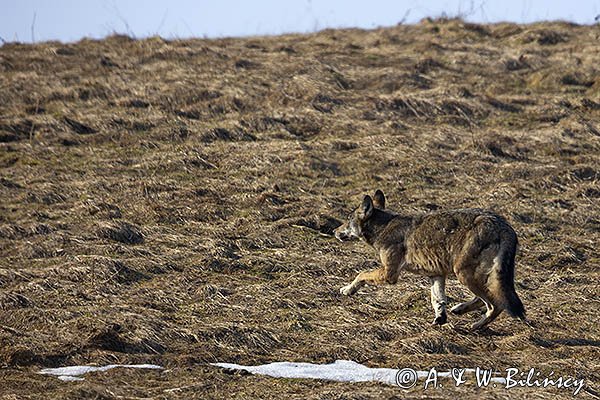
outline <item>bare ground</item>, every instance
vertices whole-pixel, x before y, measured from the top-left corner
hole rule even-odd
[[[546,389],[476,389],[471,385],[427,391],[372,384],[351,384],[234,374],[206,365],[215,361],[254,364],[288,360],[323,363],[345,358],[376,367],[468,367],[536,369],[586,379],[586,397],[600,397],[599,267],[600,219],[600,27],[560,23],[475,25],[456,20],[426,20],[417,25],[373,30],[328,30],[309,35],[210,40],[134,40],[121,36],[75,43],[4,44],[0,54],[0,398],[311,398],[334,399],[393,398],[540,398],[571,397],[571,391]],[[378,188],[385,190],[391,208],[408,213],[455,207],[487,207],[507,216],[520,237],[516,283],[533,325],[529,326],[503,315],[482,333],[466,332],[476,315],[453,317],[444,328],[432,328],[426,279],[407,274],[397,286],[367,287],[350,299],[337,293],[359,270],[377,266],[373,251],[363,244],[339,244],[331,236],[332,230],[362,196]],[[62,382],[36,373],[41,367],[117,363],[160,363],[166,371],[114,370],[87,376],[84,382]],[[448,284],[452,304],[468,297],[468,292],[454,280]]]

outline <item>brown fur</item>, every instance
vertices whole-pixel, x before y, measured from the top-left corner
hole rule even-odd
[[[458,314],[476,310],[485,305],[487,309],[485,316],[473,325],[473,329],[479,329],[490,323],[504,310],[517,317],[524,319],[524,308],[514,288],[514,261],[517,245],[516,233],[504,218],[492,212],[478,209],[462,209],[433,212],[417,216],[404,216],[385,210],[385,197],[379,189],[372,198],[366,195],[362,204],[349,217],[348,221],[334,231],[340,241],[356,237],[363,239],[377,251],[382,265],[379,269],[361,272],[351,284],[340,289],[342,294],[351,295],[366,283],[378,284],[387,283],[396,283],[402,270],[428,276],[431,281],[431,300],[435,313],[434,324],[444,324],[447,319],[446,309],[445,282],[448,275],[453,275],[473,292],[475,297],[471,300],[453,307],[451,311]]]

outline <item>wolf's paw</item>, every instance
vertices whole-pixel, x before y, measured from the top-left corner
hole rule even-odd
[[[341,288],[340,289],[340,293],[343,295],[348,296],[352,295],[355,291],[352,285],[348,285]]]
[[[463,306],[462,308],[462,304],[460,304],[453,306],[450,310],[449,309],[450,313],[457,315],[461,315],[465,313],[464,308]]]
[[[447,321],[447,314],[445,313],[441,314],[443,315],[437,316],[436,316],[432,323],[432,325],[442,325],[446,323]]]

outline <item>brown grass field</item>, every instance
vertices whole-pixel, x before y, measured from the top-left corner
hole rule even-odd
[[[331,362],[342,358],[377,367],[447,370],[452,367],[521,368],[586,379],[580,398],[600,398],[600,27],[560,23],[476,25],[450,18],[372,30],[326,30],[314,34],[209,40],[130,39],[124,35],[75,43],[3,44],[0,56],[0,399],[239,398],[399,399],[404,398],[572,398],[572,390],[545,388],[477,388],[472,384],[424,391],[422,386],[407,390],[382,384],[274,378],[236,373],[210,366],[210,362],[233,362],[253,365],[277,361]],[[338,243],[330,234],[347,212],[378,187],[386,192],[390,209],[406,213],[465,207],[489,208],[505,216],[520,236],[515,286],[526,307],[531,327],[503,314],[486,330],[474,334],[466,330],[478,315],[450,316],[449,325],[433,328],[428,279],[406,273],[396,286],[366,287],[350,299],[337,292],[360,270],[377,266],[375,252],[363,243]],[[113,363],[154,363],[166,367],[163,371],[117,369],[88,375],[80,382],[66,382],[36,373],[43,367]],[[450,306],[470,296],[454,278],[448,284]]]

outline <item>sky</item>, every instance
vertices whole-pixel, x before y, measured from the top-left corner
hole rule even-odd
[[[138,38],[157,35],[167,38],[214,37],[268,35],[292,32],[306,33],[327,28],[348,27],[372,28],[395,25],[399,23],[415,23],[425,17],[460,16],[469,21],[485,23],[503,21],[524,23],[545,20],[564,20],[584,24],[593,24],[600,13],[600,0],[505,0],[501,1],[477,0],[296,0],[120,0],[0,0],[0,42],[35,42],[51,40],[59,40],[65,42],[77,41],[84,37],[101,38],[114,33],[121,33]]]

